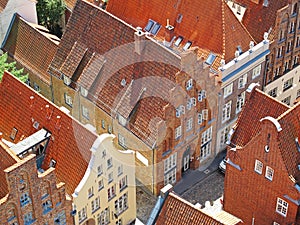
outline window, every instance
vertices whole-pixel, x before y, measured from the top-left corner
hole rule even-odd
[[[176,110],[176,117],[180,117],[182,114],[185,114],[185,106],[181,105],[177,107]]]
[[[150,19],[147,24],[145,28],[143,29],[147,32],[151,32],[150,31],[155,23],[156,22]]]
[[[287,47],[286,52],[290,52],[291,50],[292,45],[292,41],[290,41],[287,43]]]
[[[111,183],[113,180],[113,172],[110,172],[108,175],[108,183]]]
[[[128,208],[128,194],[126,193],[122,195],[119,199],[115,201],[115,213],[116,215],[120,215],[123,212]]]
[[[193,118],[189,118],[187,121],[187,125],[186,130],[188,131],[192,129],[193,125]]]
[[[209,127],[207,130],[202,133],[201,140],[201,145],[202,145],[212,140],[212,127]]]
[[[82,210],[78,211],[78,218],[80,223],[86,219],[87,217],[86,211],[86,207],[85,206]]]
[[[100,197],[96,197],[95,199],[91,201],[91,204],[92,212],[94,212],[98,209],[100,208]]]
[[[211,52],[208,56],[208,57],[205,62],[205,63],[209,65],[212,65],[215,59],[216,59],[216,55],[212,53]]]
[[[203,109],[202,112],[202,116],[203,120],[208,120],[208,109]]]
[[[97,174],[98,176],[102,175],[103,172],[102,165],[99,165],[97,168]]]
[[[51,201],[49,200],[46,201],[42,203],[43,210],[43,214],[45,214],[51,210],[52,206]]]
[[[93,187],[92,187],[88,189],[88,198],[92,197],[94,194]]]
[[[118,121],[122,126],[126,126],[127,121],[124,117],[119,114],[118,115]]]
[[[164,160],[164,172],[166,173],[171,170],[175,167],[176,167],[177,163],[177,153],[173,153],[175,154],[169,156],[168,158]]]
[[[118,176],[122,175],[123,173],[123,165],[119,165],[118,168]]]
[[[112,131],[112,126],[110,125],[108,125],[108,133],[110,133],[111,135]]]
[[[260,174],[262,174],[263,164],[261,161],[257,160],[255,160],[255,169],[254,167],[255,172],[256,172]]]
[[[105,120],[101,120],[101,126],[104,130],[106,128],[105,124]]]
[[[212,126],[202,133],[201,137],[201,141],[200,156],[200,160],[203,160],[209,156],[211,152],[211,148],[212,132]]]
[[[198,101],[201,102],[202,102],[202,100],[206,98],[206,91],[204,90],[202,90],[198,92]]]
[[[245,100],[245,92],[243,92],[239,94],[237,98],[236,109],[236,113],[239,113],[241,111],[243,104],[244,106]]]
[[[228,85],[224,88],[224,98],[225,98],[230,95],[232,94],[233,90],[233,83],[232,83]]]
[[[189,79],[186,83],[186,90],[190,90],[193,86],[193,79]]]
[[[277,92],[278,88],[276,87],[274,88],[268,92],[269,95],[275,98],[277,97]]]
[[[230,119],[231,109],[231,105],[232,101],[227,102],[223,107],[222,114],[222,123],[223,123],[229,120]]]
[[[284,82],[283,87],[283,91],[285,91],[292,87],[293,85],[293,77]]]
[[[34,83],[34,87],[33,87],[36,92],[40,92],[40,88],[38,84]]]
[[[14,127],[12,130],[10,137],[12,140],[15,140],[15,138],[17,134],[18,130]]]
[[[208,143],[202,146],[201,145],[200,156],[200,160],[204,160],[205,159],[210,155],[211,151],[211,142],[208,142]]]
[[[64,75],[63,74],[63,78],[64,84],[69,85],[71,84],[71,79],[68,77]]]
[[[193,97],[189,99],[187,103],[187,109],[190,110],[192,106],[196,106],[196,98]]]
[[[67,225],[66,220],[66,216],[65,211],[62,211],[58,213],[54,218],[54,225]]]
[[[259,65],[255,67],[252,72],[252,79],[256,78],[256,77],[260,76],[261,72],[261,65]]]
[[[24,225],[28,225],[33,223],[34,221],[33,217],[32,212],[28,212],[30,213],[25,214],[23,218],[24,218]]]
[[[285,216],[287,215],[288,205],[288,203],[282,199],[281,198],[277,198],[276,212],[277,212],[282,215]]]
[[[221,131],[220,144],[222,145],[226,144],[226,143],[228,140],[228,134],[230,130],[230,127],[228,126],[226,127],[222,130]]]
[[[203,117],[202,114],[203,113],[198,113],[198,124],[202,124],[203,120],[203,118],[201,117]]]
[[[98,191],[101,191],[99,190],[103,189],[104,186],[103,179],[102,179],[98,181]]]
[[[113,164],[112,159],[112,158],[111,156],[108,160],[107,158],[107,169],[111,168]]]
[[[285,104],[288,105],[290,105],[291,97],[292,96],[289,96],[285,98],[281,101]]]
[[[86,117],[84,118],[89,119],[89,112],[87,107],[86,109],[86,107],[82,105],[82,113],[83,117]]]
[[[116,225],[122,225],[122,221],[123,220],[119,219],[116,221]]]
[[[111,187],[107,189],[108,196],[108,200],[110,200],[116,195],[115,192],[115,185],[111,186]]]
[[[65,99],[65,103],[71,107],[72,107],[73,101],[72,97],[70,96],[66,93],[64,95]]]
[[[273,222],[273,225],[281,225],[279,223],[275,222]]]
[[[164,175],[164,185],[170,184],[174,184],[176,181],[176,168],[173,169]]]
[[[177,48],[179,46],[183,39],[182,35],[181,37],[180,35],[175,42],[174,44]]]
[[[266,172],[265,177],[271,181],[272,181],[274,173],[274,171],[271,167],[267,166],[266,168]]]
[[[120,134],[118,134],[118,139],[119,145],[125,148],[126,148],[125,137],[124,137]]]
[[[25,83],[29,86],[31,85],[30,78],[28,78]]]
[[[27,192],[26,192],[22,194],[20,198],[21,207],[22,206],[24,206],[28,204],[29,203],[31,203],[31,200]]]
[[[121,191],[127,187],[127,175],[125,176],[121,179],[119,181],[119,187],[120,191]]]
[[[300,97],[300,89],[298,89],[296,94],[296,98]]]
[[[290,31],[288,32],[293,33],[295,30],[295,23],[293,20],[290,24]]]
[[[192,44],[191,40],[190,42],[189,40],[188,43],[187,41],[183,48],[184,51],[188,50]]]
[[[88,90],[82,87],[81,86],[80,91],[82,96],[87,97],[88,93]]]
[[[105,225],[110,223],[110,219],[108,218],[110,218],[109,213],[109,207],[107,207],[107,208],[97,215],[97,225]]]
[[[181,135],[182,134],[181,131],[181,126],[178,126],[175,130],[175,139],[178,139]]]
[[[246,75],[241,76],[238,81],[238,89],[244,88],[247,82],[247,74],[244,74]]]
[[[156,35],[161,27],[162,26],[158,23],[156,23],[153,27],[150,32],[151,34]]]

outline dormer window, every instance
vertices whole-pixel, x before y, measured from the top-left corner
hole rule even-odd
[[[87,89],[86,89],[82,87],[80,88],[81,94],[82,96],[87,97],[88,93]]]
[[[69,85],[71,84],[71,79],[65,75],[63,75],[63,78],[64,84]]]
[[[118,117],[118,121],[122,126],[126,126],[127,121],[124,117],[119,114]]]

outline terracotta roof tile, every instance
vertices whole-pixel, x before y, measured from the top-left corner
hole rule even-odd
[[[277,12],[280,9],[288,5],[288,0],[272,0],[268,1],[268,6],[266,7],[263,6],[263,1],[262,1],[258,4],[255,3],[250,0],[235,0],[235,2],[239,3],[247,8],[243,18],[242,22],[257,42],[259,42],[263,40],[263,36],[264,32],[268,32],[270,28],[274,28],[275,27]]]
[[[0,199],[7,195],[9,190],[8,189],[6,177],[4,170],[19,161],[17,157],[13,155],[13,154],[9,148],[0,140]]]
[[[190,0],[176,1],[161,1],[157,0],[149,1],[143,1],[135,0],[122,2],[114,0],[110,0],[107,7],[107,10],[128,23],[136,27],[140,27],[145,28],[150,18],[162,25],[157,37],[165,37],[165,29],[164,27],[168,18],[170,22],[170,25],[174,26],[174,35],[183,37],[182,47],[187,41],[192,41],[192,46],[197,46],[201,49],[212,52],[222,58],[228,61],[234,58],[234,53],[239,45],[243,49],[248,49],[249,43],[252,38],[241,23],[237,19],[224,1],[194,1]],[[182,18],[180,22],[180,17]]]
[[[3,44],[2,49],[6,52],[24,67],[30,71],[37,76],[46,83],[50,85],[50,76],[47,71],[48,68],[57,49],[58,42],[58,38],[54,36],[49,34],[47,29],[40,26],[37,26],[27,22],[21,17],[19,15],[15,15],[13,19],[13,23],[7,38]]]
[[[90,158],[91,152],[89,150],[96,138],[96,134],[92,133],[71,117],[63,112],[56,106],[9,74],[5,73],[2,81],[0,84],[0,102],[5,103],[5,106],[0,107],[0,130],[3,134],[3,138],[12,141],[9,137],[13,127],[17,128],[18,132],[14,141],[15,143],[37,131],[33,126],[33,122],[37,121],[39,124],[38,129],[43,128],[47,130],[51,133],[51,138],[47,148],[47,153],[42,168],[47,169],[52,159],[56,160],[56,175],[59,182],[66,182],[66,190],[68,194],[72,194],[79,183],[85,172]],[[49,110],[46,109],[46,105],[49,105]],[[33,95],[33,99],[29,98]]]
[[[158,218],[156,222],[157,225],[180,225],[184,224],[189,225],[195,224],[216,225],[220,225],[224,224],[231,225],[238,224],[242,221],[237,218],[234,220],[230,220],[226,219],[224,214],[218,217],[223,221],[225,218],[226,222],[222,222],[219,221],[213,218],[201,210],[185,200],[179,197],[173,193],[170,193],[167,197]],[[227,218],[228,216],[230,214],[227,214]]]
[[[270,116],[276,118],[289,109],[289,107],[255,88],[251,93],[250,97],[246,101],[246,103],[242,110],[242,111],[236,123],[237,128],[234,133],[232,137],[231,142],[235,145],[240,146],[244,146],[254,137],[258,134],[261,128],[261,124],[260,120],[266,116]]]

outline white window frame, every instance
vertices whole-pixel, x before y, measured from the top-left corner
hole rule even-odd
[[[254,168],[255,172],[259,173],[257,174],[262,174],[263,170],[263,163],[259,160],[256,159],[255,162],[255,167]]]
[[[125,148],[126,148],[126,140],[124,136],[122,136],[119,132],[118,137],[118,141],[119,145]]]
[[[193,86],[193,79],[189,79],[186,83],[186,90],[191,90],[191,89]]]
[[[104,184],[103,179],[100,179],[98,182],[98,191],[102,190],[104,188]]]
[[[211,142],[206,143],[205,145],[201,146],[200,153],[200,161],[202,161],[208,157],[209,155],[210,157],[211,151]]]
[[[84,118],[89,119],[89,112],[88,108],[83,105],[82,106],[82,114]]]
[[[93,186],[89,188],[88,191],[88,198],[91,198],[94,194]]]
[[[176,110],[176,117],[179,117],[183,114],[185,114],[185,106],[183,105],[181,105],[177,107]]]
[[[252,74],[252,79],[254,79],[259,76],[260,76],[261,72],[261,64],[257,66],[253,69]]]
[[[176,128],[175,129],[175,139],[177,139],[181,137],[182,133],[182,129],[181,125]]]
[[[238,89],[240,89],[244,88],[247,82],[247,74],[245,74],[241,76],[238,80]]]
[[[237,98],[236,109],[236,114],[240,112],[241,111],[243,106],[245,102],[245,91],[241,93],[240,93]]]
[[[288,210],[288,203],[282,199],[278,197],[277,200],[276,208],[276,212],[285,217],[286,217]]]
[[[273,179],[274,173],[274,169],[268,166],[266,166],[265,176],[268,180],[272,181]]]
[[[205,100],[206,96],[206,91],[204,90],[202,90],[198,92],[198,101],[201,102],[203,101],[204,98]]]
[[[293,77],[289,79],[284,82],[283,87],[283,92],[289,89],[293,86]]]
[[[272,97],[276,98],[277,97],[278,87],[276,87],[272,89],[268,92],[268,96],[269,95]]]
[[[222,123],[223,123],[229,120],[231,116],[231,107],[232,101],[227,102],[223,107],[222,112]]]
[[[203,109],[202,112],[202,119],[204,120],[208,120],[208,109]]]
[[[202,133],[201,138],[201,145],[207,144],[206,143],[211,141],[212,139],[212,126],[210,127]]]
[[[97,168],[97,175],[98,177],[103,174],[103,170],[102,165],[99,165]]]
[[[73,105],[73,100],[71,96],[70,96],[66,93],[64,93],[65,102],[68,106],[72,107]]]
[[[193,118],[192,117],[187,120],[187,124],[185,125],[187,125],[186,130],[189,131],[193,128]]]
[[[202,124],[203,122],[203,118],[202,111],[200,114],[199,112],[197,118],[198,124]]]
[[[127,122],[127,121],[124,117],[119,114],[118,115],[118,121],[122,126],[126,126]]]
[[[225,128],[221,130],[220,139],[220,145],[225,145],[228,140],[228,135],[230,130],[230,126],[229,126],[225,127]]]
[[[170,184],[174,184],[176,181],[176,168],[173,169],[167,173],[165,174],[164,175],[164,185]]]
[[[171,155],[167,158],[164,161],[164,173],[168,173],[170,170],[174,169],[177,165],[177,152],[175,152],[175,153]]]
[[[124,177],[119,180],[119,190],[121,191],[125,189],[127,187],[128,183],[127,179],[127,175],[124,176]]]
[[[224,98],[225,98],[232,94],[233,92],[233,83],[231,83],[225,87],[224,88]]]

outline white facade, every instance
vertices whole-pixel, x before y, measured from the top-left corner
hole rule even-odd
[[[280,101],[283,102],[288,105],[293,106],[295,101],[300,95],[300,87],[299,83],[300,79],[300,67],[298,66],[292,70],[280,77],[264,87],[264,92],[275,98]]]
[[[0,14],[0,43],[2,44],[3,41],[6,35],[8,28],[15,13],[17,13],[27,21],[33,23],[37,24],[38,23],[37,18],[36,5],[36,1],[32,0],[8,0],[6,7],[3,10]]]

